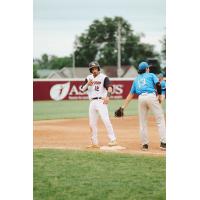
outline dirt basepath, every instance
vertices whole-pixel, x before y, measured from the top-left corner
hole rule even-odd
[[[33,143],[34,148],[39,148],[62,149],[72,149],[87,150],[86,147],[90,142],[90,131],[87,118],[83,118],[79,119],[72,119],[54,120],[34,121],[33,123],[34,145]],[[149,151],[145,152],[140,150],[141,148],[140,141],[138,116],[132,116],[128,117],[124,117],[123,119],[111,118],[112,124],[117,137],[118,144],[123,147],[127,149],[118,151],[118,152],[135,154],[158,155],[165,155],[165,151],[161,151],[159,147],[160,143],[159,140],[159,136],[155,121],[153,117],[149,115],[149,121],[148,125],[149,129]],[[100,146],[106,146],[108,142],[108,138],[106,133],[106,129],[99,118],[98,127],[99,142]],[[101,149],[97,151],[102,151]]]

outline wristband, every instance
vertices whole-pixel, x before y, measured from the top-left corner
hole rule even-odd
[[[107,92],[107,97],[110,97],[111,96],[111,92]]]

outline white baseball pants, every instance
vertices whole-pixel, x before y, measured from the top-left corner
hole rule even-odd
[[[97,126],[98,117],[98,113],[99,114],[106,128],[108,136],[110,140],[111,141],[116,140],[115,133],[114,133],[112,125],[110,120],[109,117],[108,109],[106,104],[103,104],[103,100],[102,99],[99,99],[95,100],[91,100],[89,108],[89,125],[91,129],[92,135],[92,143],[94,144],[98,144]]]
[[[160,142],[166,143],[166,129],[164,115],[162,108],[157,99],[156,95],[153,93],[150,94],[147,93],[139,95],[138,100],[139,116],[141,140],[142,144],[148,144],[149,142],[148,137],[147,124],[148,110],[150,109],[153,113],[155,117],[156,123],[157,125],[160,138]]]

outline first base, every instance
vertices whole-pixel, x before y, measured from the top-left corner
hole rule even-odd
[[[118,146],[102,146],[101,145],[100,150],[111,151],[115,151],[122,150],[126,149],[126,147]]]

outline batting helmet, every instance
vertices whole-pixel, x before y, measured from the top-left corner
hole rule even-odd
[[[100,66],[98,62],[96,61],[91,61],[93,62],[89,63],[89,69],[90,73],[92,73],[92,69],[93,67],[97,67],[100,72]]]

